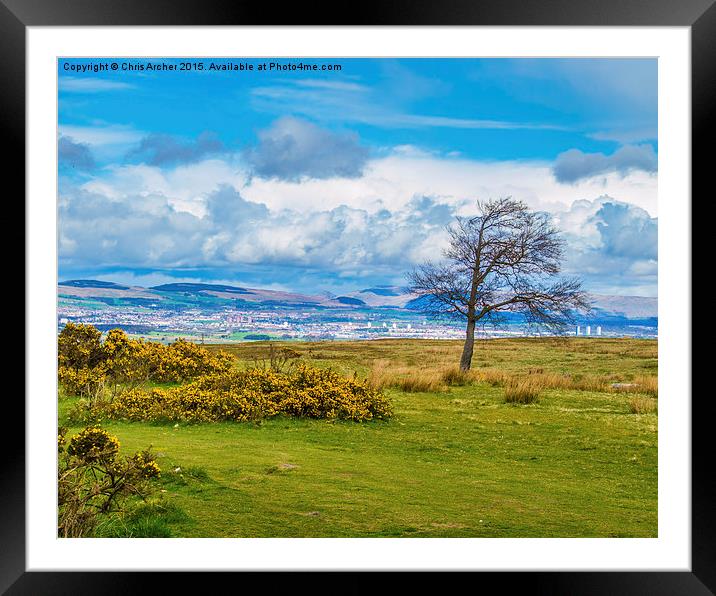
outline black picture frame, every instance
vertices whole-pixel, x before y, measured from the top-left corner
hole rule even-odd
[[[264,3],[174,0],[0,0],[0,119],[6,146],[11,148],[4,160],[6,179],[15,191],[5,198],[25,196],[25,28],[34,26],[173,25],[364,25],[595,26],[683,26],[691,28],[692,81],[692,197],[706,190],[710,141],[713,137],[716,101],[716,0],[541,0],[445,0],[438,2],[399,0],[383,3],[368,0],[354,4],[307,5],[296,3],[274,9]],[[255,572],[244,572],[238,585],[232,574],[155,573],[25,572],[25,493],[24,406],[19,399],[5,398],[6,427],[12,422],[19,434],[4,433],[0,502],[0,589],[9,594],[125,594],[149,592],[151,583],[160,582],[163,590],[207,590],[208,583],[227,578],[237,589],[255,581],[274,592],[310,582],[314,590],[364,592],[385,584],[386,577],[376,579],[373,572],[342,574],[289,573],[277,574],[269,580]],[[539,572],[507,573],[479,572],[479,577],[467,577],[469,587],[482,591],[522,589],[536,594],[716,594],[716,481],[713,476],[710,405],[710,391],[692,399],[692,564],[690,572]],[[411,573],[424,589],[437,579],[443,591],[447,582],[467,579],[454,574],[438,578]],[[671,396],[689,400],[691,395]],[[33,315],[25,309],[25,321]]]

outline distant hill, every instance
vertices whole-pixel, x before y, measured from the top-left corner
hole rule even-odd
[[[419,311],[424,309],[428,307],[429,301],[429,297],[421,296],[412,299],[407,302],[404,307],[407,309]]]
[[[268,307],[323,308],[347,308],[367,305],[362,300],[347,296],[337,298],[329,294],[311,295],[257,288],[249,288],[224,284],[214,284],[179,282],[158,285],[147,288],[138,286],[129,287],[111,282],[95,280],[71,280],[58,283],[58,295],[68,298],[93,299],[111,305],[152,305],[175,308],[195,306],[210,307],[224,307],[232,304],[246,306],[250,308]]]
[[[417,295],[410,294],[406,288],[398,286],[377,286],[360,290],[348,294],[348,296],[360,299],[368,306],[379,307],[391,307],[404,308],[409,301],[417,297]]]
[[[124,290],[128,290],[130,287],[120,285],[113,282],[94,280],[70,280],[58,282],[58,285],[63,286],[83,288],[96,288]]]
[[[396,286],[378,286],[376,287],[360,290],[360,293],[370,293],[381,296],[399,296],[406,293],[403,289]]]
[[[630,319],[634,319],[653,318],[658,317],[658,299],[654,297],[626,296],[591,294],[590,297],[593,301],[593,307],[596,312],[600,312],[616,316],[621,316]]]
[[[593,318],[608,317],[616,317],[628,319],[650,319],[658,317],[658,298],[634,296],[619,296],[613,295],[589,294],[593,309]],[[406,302],[404,308],[419,311],[427,306],[427,299],[421,296],[410,299]]]
[[[365,306],[366,304],[364,301],[356,298],[345,296],[340,296],[334,299],[341,304],[359,306]]]
[[[188,283],[170,283],[151,287],[148,289],[169,292],[175,292],[196,293],[208,291],[212,291],[241,294],[248,294],[252,293],[244,288],[226,285],[216,284]]]
[[[275,308],[279,307],[300,308],[396,308],[420,311],[424,304],[424,299],[400,286],[376,286],[337,296],[327,293],[311,295],[275,290],[218,284],[189,283],[185,282],[164,284],[147,288],[139,286],[127,286],[107,281],[81,279],[58,282],[58,295],[67,298],[92,299],[112,305],[135,305],[180,308],[196,306],[221,308],[230,305],[252,308]],[[632,320],[655,320],[658,316],[658,300],[651,297],[590,294],[594,309],[594,318],[616,318]]]

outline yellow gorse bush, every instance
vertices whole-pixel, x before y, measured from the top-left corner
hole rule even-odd
[[[203,375],[230,370],[233,359],[230,355],[223,352],[213,353],[191,342],[179,338],[176,342],[167,346],[152,342],[145,342],[144,346],[152,380],[160,382],[182,382]]]
[[[67,450],[68,454],[77,458],[83,462],[88,463],[103,461],[113,461],[119,450],[119,443],[118,439],[97,426],[86,428],[70,440]]]
[[[58,370],[58,380],[68,394],[92,398],[96,397],[104,388],[107,378],[105,366],[99,365],[92,368],[75,369],[67,366],[60,366]]]
[[[382,393],[369,387],[367,383],[342,377],[332,371],[300,365],[289,373],[283,374],[271,370],[253,369],[246,371],[229,371],[201,376],[191,383],[170,389],[132,390],[125,392],[109,405],[107,414],[110,418],[132,420],[174,420],[200,422],[229,420],[245,421],[271,417],[280,414],[297,417],[341,419],[358,421],[389,418],[393,413],[390,404]]]
[[[243,371],[234,370],[234,357],[222,352],[212,352],[193,343],[181,339],[167,346],[157,343],[131,339],[120,329],[110,330],[102,343],[100,333],[90,325],[69,324],[59,335],[59,380],[68,394],[89,397],[89,410],[82,413],[129,420],[239,421],[256,420],[281,414],[298,417],[340,419],[359,421],[391,417],[391,405],[381,391],[366,382],[342,377],[331,370],[318,369],[301,364],[282,371],[282,366],[258,367]],[[168,389],[142,389],[142,385],[149,380],[159,382],[179,382],[184,384]],[[105,387],[111,388],[111,400],[104,399]]]
[[[60,367],[65,367],[77,370],[95,367],[102,360],[101,339],[101,332],[91,325],[67,323],[58,337],[58,363]]]
[[[151,492],[151,480],[160,477],[161,471],[150,450],[139,451],[127,457],[119,457],[120,444],[117,438],[98,426],[94,425],[86,428],[71,438],[66,446],[66,428],[58,429],[58,535],[64,537],[78,537],[91,535],[102,517],[126,509],[127,498],[133,496],[145,499]]]
[[[140,477],[146,479],[159,478],[161,475],[161,469],[155,460],[153,454],[148,450],[137,452],[128,458],[128,463],[136,472]]]
[[[115,396],[121,389],[131,389],[148,381],[167,382],[182,382],[206,374],[229,371],[233,357],[223,352],[214,353],[183,339],[166,346],[158,343],[129,338],[121,329],[110,330],[102,342],[100,331],[90,325],[68,323],[58,336],[58,380],[68,394],[96,398],[108,385]]]

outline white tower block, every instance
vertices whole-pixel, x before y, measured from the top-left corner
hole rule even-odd
[[[587,336],[591,335],[591,326],[587,325],[586,328],[586,334]]]
[[[580,336],[581,334],[581,328],[578,324],[576,327],[576,336]]]
[[[602,332],[602,330],[601,326],[597,326],[596,330],[596,334],[597,336],[601,336]]]

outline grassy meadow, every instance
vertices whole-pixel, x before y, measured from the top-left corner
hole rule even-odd
[[[163,473],[156,496],[126,519],[102,526],[101,535],[204,537],[657,537],[657,341],[649,340],[597,338],[522,338],[477,341],[472,371],[465,376],[456,367],[462,347],[460,341],[393,340],[272,344],[293,349],[300,360],[347,375],[367,378],[389,396],[396,412],[391,420],[362,422],[275,418],[260,422],[184,424],[104,421],[103,427],[119,438],[123,453],[152,447]],[[247,367],[266,356],[268,343],[209,345],[237,356],[237,366]],[[65,417],[77,399],[59,396],[59,421],[75,434],[83,426],[66,424]],[[506,403],[506,393],[518,397]]]

